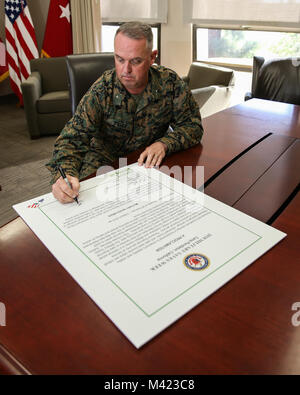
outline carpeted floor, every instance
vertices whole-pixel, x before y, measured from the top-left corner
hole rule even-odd
[[[44,165],[48,160],[52,153],[55,136],[45,137],[35,140],[31,140],[28,133],[24,109],[17,107],[17,99],[12,95],[0,97],[0,183],[1,187],[0,196],[0,227],[18,216],[12,208],[12,205],[20,202],[25,201],[51,191],[50,184],[50,174]]]

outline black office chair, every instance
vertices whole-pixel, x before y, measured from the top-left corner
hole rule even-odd
[[[287,58],[272,59],[265,61],[264,57],[253,57],[252,93],[246,93],[245,100],[253,98],[258,98],[294,104],[300,104],[300,59],[291,57]]]
[[[90,87],[102,74],[106,70],[110,69],[114,67],[114,55],[111,53],[94,53],[92,54],[79,54],[66,56],[67,70],[69,82],[72,115],[74,114],[81,99]]]

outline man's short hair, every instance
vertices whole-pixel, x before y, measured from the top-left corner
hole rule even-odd
[[[120,26],[116,32],[115,36],[116,38],[117,34],[121,33],[128,37],[128,38],[135,39],[141,39],[145,38],[147,43],[147,47],[152,51],[153,45],[153,34],[151,28],[148,24],[144,24],[140,22],[134,22],[128,22],[124,23]]]

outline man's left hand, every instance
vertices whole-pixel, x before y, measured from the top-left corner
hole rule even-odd
[[[160,142],[155,142],[146,148],[141,154],[138,160],[138,164],[141,165],[143,164],[145,159],[146,159],[145,166],[146,168],[150,168],[155,166],[159,166],[161,163],[166,154],[167,148],[167,147],[164,143]]]

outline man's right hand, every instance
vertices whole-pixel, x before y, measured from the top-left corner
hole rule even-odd
[[[59,178],[52,186],[52,192],[55,198],[62,203],[69,203],[74,202],[74,198],[78,196],[79,192],[80,184],[78,178],[68,175],[67,174],[67,178],[72,188],[72,189],[69,187],[62,177]]]

